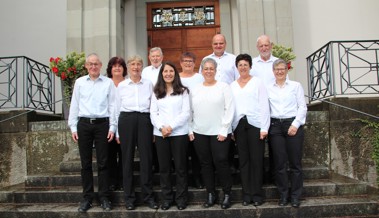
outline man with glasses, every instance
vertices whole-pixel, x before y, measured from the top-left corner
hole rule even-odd
[[[85,212],[92,207],[92,202],[95,196],[94,191],[92,161],[92,154],[93,146],[95,146],[98,172],[98,194],[102,208],[106,211],[110,211],[112,208],[109,199],[109,170],[107,165],[108,159],[108,143],[113,139],[116,128],[116,122],[114,110],[115,106],[114,100],[115,94],[115,88],[111,79],[100,74],[102,63],[97,54],[91,54],[87,56],[85,66],[89,74],[78,78],[75,82],[71,103],[68,124],[72,133],[72,139],[78,143],[79,151],[81,162],[81,175],[83,191],[83,198],[78,209],[79,212]]]

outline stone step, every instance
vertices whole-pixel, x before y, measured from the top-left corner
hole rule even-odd
[[[43,188],[27,189],[23,186],[19,186],[0,191],[0,203],[66,203],[79,202],[82,198],[82,191],[81,186],[56,187],[50,190]],[[308,180],[304,181],[304,186],[303,197],[308,198],[326,196],[337,196],[360,195],[368,194],[368,189],[366,184],[354,181],[347,181],[323,179],[325,180]],[[205,189],[198,189],[190,187],[189,190],[189,203],[198,203],[203,201],[206,197]],[[266,199],[278,199],[279,197],[276,186],[272,185],[264,185],[263,188]],[[232,186],[232,202],[242,202],[242,191],[241,186]],[[116,204],[124,204],[123,191],[116,191],[112,193],[111,201]],[[141,188],[136,188],[136,192],[137,202],[142,202]],[[160,187],[155,185],[154,190],[156,199],[160,199]],[[219,198],[222,199],[222,193],[219,187],[218,188]]]
[[[285,218],[292,217],[296,218],[343,217],[378,217],[378,203],[367,196],[358,196],[340,197],[330,196],[332,197],[308,198],[302,199],[300,208],[293,208],[289,206],[282,207],[278,206],[276,200],[270,201],[266,201],[263,205],[256,207],[251,205],[247,206],[243,206],[239,203],[233,204],[231,208],[224,210],[217,204],[210,208],[205,209],[199,204],[191,204],[184,210],[180,211],[174,206],[166,211],[160,209],[154,210],[150,209],[145,206],[137,206],[136,210],[127,211],[122,204],[114,206],[113,210],[109,212],[104,212],[100,207],[98,203],[94,203],[93,207],[84,214],[77,213],[78,203],[64,204],[51,203],[27,204],[0,204],[0,217],[15,218],[39,218],[62,217],[72,218],[81,217],[101,218],[106,217],[111,217],[116,218],[120,217],[127,218],[148,218],[152,217],[157,218],[173,218],[177,217],[206,218],[254,217],[267,218]]]
[[[27,176],[25,183],[27,188],[41,188],[43,187],[47,189],[52,189],[56,187],[75,186],[81,186],[81,178],[79,173],[67,173],[65,174],[53,175],[49,176],[43,175],[39,175]],[[303,168],[303,177],[308,180],[313,179],[325,179],[329,178],[329,170],[325,167],[314,167],[310,168]],[[240,184],[240,176],[238,173],[233,175],[233,182],[235,185]],[[159,178],[159,173],[155,173],[153,177],[153,184],[159,185]],[[139,185],[139,172],[134,172],[134,177],[135,184]],[[188,176],[189,181],[191,183],[192,175],[190,171]],[[98,173],[94,172],[94,181],[97,182],[97,174]],[[175,173],[173,173],[173,180],[175,177]],[[268,175],[265,176],[268,177]]]

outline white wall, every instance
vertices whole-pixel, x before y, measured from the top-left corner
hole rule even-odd
[[[31,1],[21,0],[1,0],[0,7],[0,27],[1,31],[0,44],[0,57],[9,56],[27,56],[40,62],[47,64],[51,56],[63,56],[66,52],[66,11],[67,7],[66,0],[35,0]]]
[[[66,16],[67,4],[66,0],[1,0],[0,5],[0,28],[1,32],[0,39],[0,57],[19,56],[26,56],[48,66],[50,57],[66,56]],[[56,100],[60,100],[60,80],[56,78],[57,91]],[[57,113],[61,113],[61,102],[55,105]]]
[[[317,50],[330,41],[339,40],[368,40],[379,39],[379,30],[378,26],[379,16],[379,0],[292,0],[293,25],[294,33],[294,50],[297,56],[295,63],[295,76],[290,75],[292,79],[296,80],[302,83],[307,94],[307,74],[306,57]]]

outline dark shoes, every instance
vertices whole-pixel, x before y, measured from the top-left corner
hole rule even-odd
[[[299,208],[300,207],[300,203],[299,199],[291,199],[291,206],[295,208]]]
[[[167,202],[163,202],[162,206],[161,204],[161,209],[163,210],[167,210],[171,207],[171,203],[166,201]]]
[[[200,179],[198,178],[194,180],[194,184],[195,188],[199,189],[203,189],[204,187]]]
[[[230,195],[226,194],[224,195],[224,199],[221,205],[222,210],[223,209],[226,209],[230,207],[231,206]]]
[[[255,206],[259,206],[263,204],[263,201],[253,201],[253,205]]]
[[[134,210],[135,208],[134,204],[130,202],[127,202],[126,205],[126,209],[129,210]]]
[[[187,205],[186,203],[178,203],[177,206],[178,211],[179,210],[183,210],[186,209]]]
[[[111,211],[112,207],[111,206],[111,202],[109,200],[105,199],[101,201],[101,207],[102,207],[104,211]]]
[[[85,200],[81,202],[79,207],[78,210],[79,212],[83,213],[88,211],[92,206],[91,202],[89,200]]]
[[[204,203],[203,202],[203,207],[207,208],[211,207],[215,204],[216,200],[216,195],[213,193],[208,193],[208,197]]]
[[[158,209],[159,207],[157,203],[152,199],[150,200],[149,200],[145,202],[148,207],[152,209]]]
[[[278,203],[279,206],[285,206],[289,203],[288,202],[287,198],[280,198],[279,202]]]

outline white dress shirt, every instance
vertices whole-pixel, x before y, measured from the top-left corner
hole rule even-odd
[[[116,132],[117,126],[117,121],[115,117],[115,87],[113,81],[107,77],[101,75],[95,80],[90,79],[89,75],[78,78],[75,82],[71,102],[69,116],[68,120],[68,124],[72,132],[77,132],[77,124],[80,117],[93,118],[103,118],[108,117],[110,126],[109,131]]]
[[[163,126],[169,126],[172,128],[172,132],[170,136],[187,135],[189,131],[188,124],[188,120],[190,116],[190,108],[189,95],[187,91],[180,95],[169,95],[158,100],[153,92],[151,103],[150,113],[151,121],[154,127],[154,135],[158,136],[162,136],[162,133],[158,130]]]
[[[159,71],[162,65],[162,63],[159,67],[155,68],[155,67],[151,65],[144,68],[141,75],[142,77],[142,78],[150,80],[152,83],[154,87],[157,82]]]
[[[266,89],[263,83],[260,79],[256,77],[252,77],[248,82],[243,88],[235,81],[230,85],[234,99],[236,108],[232,125],[234,131],[235,130],[240,120],[244,116],[246,116],[248,123],[253,126],[260,129],[261,132],[268,132],[269,127],[270,123],[270,113],[268,97]]]
[[[203,78],[202,74],[196,73],[193,76],[189,77],[180,77],[182,84],[189,89],[190,89],[190,91],[199,84],[203,82],[204,82],[204,78]]]
[[[273,67],[273,62],[279,58],[277,58],[271,55],[269,59],[266,61],[263,60],[260,55],[257,57],[253,58],[252,63],[252,68],[250,71],[250,75],[260,78],[264,83],[266,86],[275,82],[275,78],[272,67]]]
[[[195,87],[191,93],[192,113],[193,118],[191,127],[190,134],[194,132],[205,135],[221,135],[226,137],[228,134],[232,132],[231,124],[233,119],[234,113],[235,108],[233,99],[229,85],[223,82],[218,81],[212,86],[204,86],[202,83]]]
[[[239,78],[239,73],[235,65],[235,62],[236,56],[232,54],[225,52],[224,53],[221,57],[218,57],[213,53],[203,58],[203,60],[206,58],[210,58],[214,59],[217,63],[217,69],[216,73],[215,78],[218,81],[224,82],[228,84],[230,84],[234,81]],[[201,74],[202,69],[200,66],[199,73]]]
[[[300,83],[293,81],[287,79],[283,87],[279,87],[275,82],[268,86],[267,89],[269,98],[271,118],[283,119],[295,117],[295,119],[291,124],[297,128],[305,124],[307,109],[304,97],[304,91]]]
[[[139,82],[135,83],[129,78],[119,83],[118,88],[117,86],[115,101],[116,99],[116,108],[115,112],[117,121],[121,112],[131,112],[150,113],[150,106],[151,98],[153,91],[153,87],[151,81],[142,78]],[[117,132],[115,137],[119,137],[119,133]]]

